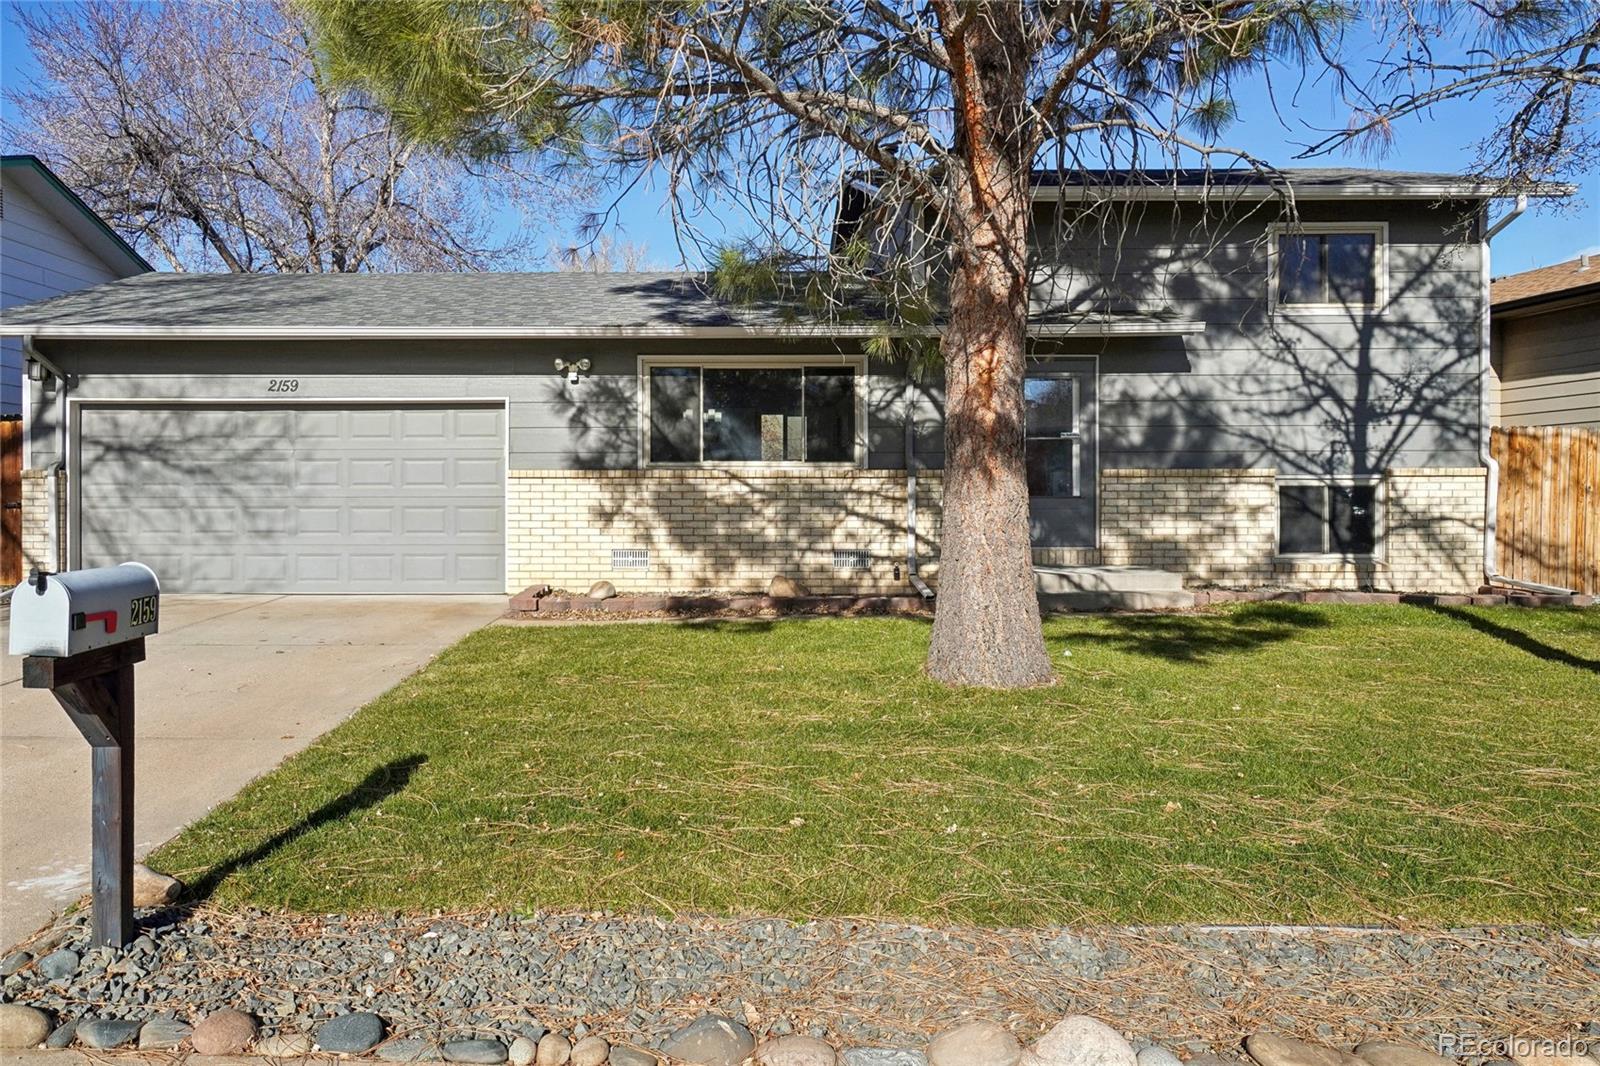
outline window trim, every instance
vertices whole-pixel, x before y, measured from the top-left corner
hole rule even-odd
[[[865,469],[867,462],[867,359],[865,355],[818,354],[811,356],[777,355],[729,355],[639,356],[637,360],[637,385],[639,401],[637,416],[637,461],[640,469],[737,470],[834,470]],[[852,460],[817,462],[802,460],[701,460],[682,462],[653,461],[650,456],[651,370],[657,367],[690,367],[724,369],[802,369],[806,367],[836,366],[853,369],[855,423]]]
[[[1066,379],[1072,383],[1071,431],[1054,435],[1030,434],[1026,425],[1026,409],[1023,437],[1025,463],[1027,443],[1034,440],[1056,441],[1065,440],[1072,445],[1071,480],[1071,492],[1065,495],[1034,496],[1030,493],[1029,499],[1056,500],[1068,500],[1081,499],[1083,495],[1085,448],[1086,442],[1082,424],[1082,387],[1080,381],[1087,374],[1084,370],[1052,369],[1037,372],[1024,370],[1024,391],[1028,379]],[[1098,377],[1098,359],[1094,369],[1088,373]]]
[[[1280,560],[1298,562],[1354,561],[1358,562],[1381,561],[1386,555],[1387,479],[1380,474],[1366,475],[1312,476],[1308,475],[1277,476],[1273,490],[1274,544],[1275,557]],[[1318,486],[1325,489],[1370,486],[1374,487],[1373,550],[1369,553],[1357,553],[1328,550],[1317,552],[1290,552],[1283,550],[1281,539],[1282,529],[1282,509],[1280,488]],[[1331,529],[1328,522],[1323,523],[1323,543],[1329,545]]]
[[[1331,222],[1273,223],[1268,228],[1268,264],[1267,279],[1269,316],[1294,316],[1299,315],[1319,316],[1356,314],[1368,315],[1382,315],[1386,313],[1389,299],[1389,223],[1377,221]],[[1319,303],[1282,303],[1279,299],[1280,284],[1279,280],[1280,238],[1284,236],[1323,236],[1338,234],[1366,234],[1374,236],[1374,300],[1371,304]]]

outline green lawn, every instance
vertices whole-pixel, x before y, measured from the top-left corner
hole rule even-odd
[[[896,916],[965,923],[1535,921],[1594,928],[1600,899],[1600,611],[1257,605],[1198,615],[1075,617],[1046,623],[1062,684],[1025,693],[950,692],[920,676],[928,625],[901,619],[490,628],[471,636],[162,848],[154,861],[222,904],[316,911],[596,908]]]

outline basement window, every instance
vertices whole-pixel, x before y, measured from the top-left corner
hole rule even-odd
[[[1376,550],[1378,501],[1376,484],[1289,483],[1280,485],[1278,493],[1279,540],[1279,555],[1315,555],[1370,556]]]
[[[645,449],[650,464],[685,465],[769,464],[854,465],[858,460],[859,367],[850,365],[807,366],[786,364],[740,366],[709,362],[704,365],[653,365],[647,368],[648,425]]]

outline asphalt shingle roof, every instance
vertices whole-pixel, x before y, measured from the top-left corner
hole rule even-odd
[[[7,326],[136,326],[148,328],[271,328],[291,325],[305,329],[371,328],[461,330],[490,327],[536,331],[569,329],[656,329],[751,326],[793,320],[781,307],[734,307],[712,296],[701,275],[686,273],[561,273],[182,274],[152,273],[5,310],[2,317]]]
[[[1495,307],[1548,297],[1553,298],[1565,293],[1600,285],[1600,257],[1576,258],[1566,262],[1492,279],[1491,285],[1491,305]]]

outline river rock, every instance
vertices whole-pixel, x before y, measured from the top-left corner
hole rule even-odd
[[[844,1066],[928,1066],[928,1059],[923,1051],[916,1049],[870,1047],[856,1047],[843,1050],[839,1055]]]
[[[755,1050],[755,1057],[760,1066],[837,1066],[838,1055],[831,1046],[820,1040],[801,1035],[786,1035],[760,1043]]]
[[[1355,1055],[1373,1066],[1452,1066],[1452,1060],[1422,1049],[1380,1040],[1363,1042],[1355,1048]]]
[[[612,582],[605,580],[595,581],[586,595],[590,600],[604,600],[615,598],[618,594],[616,587]]]
[[[627,1045],[613,1045],[609,1051],[609,1061],[612,1066],[659,1066],[660,1061],[654,1053]]]
[[[444,1056],[443,1048],[434,1040],[421,1038],[403,1038],[386,1041],[377,1048],[375,1054],[384,1061],[402,1063],[435,1062],[442,1060]]]
[[[446,1061],[456,1063],[496,1065],[507,1061],[507,1045],[496,1039],[475,1038],[447,1041],[441,1048]]]
[[[30,1006],[7,1003],[0,1005],[0,1048],[13,1049],[34,1048],[44,1042],[51,1032],[50,1018],[43,1012]]]
[[[682,1027],[672,1034],[661,1049],[667,1057],[704,1066],[736,1066],[752,1053],[754,1046],[754,1040],[749,1030],[742,1024],[734,1019],[718,1015],[705,1015]]]
[[[547,1033],[538,1041],[535,1059],[538,1066],[564,1066],[569,1061],[571,1053],[571,1043],[564,1037],[555,1033]]]
[[[1171,1051],[1158,1045],[1152,1045],[1138,1051],[1136,1058],[1139,1066],[1182,1066],[1181,1060]]]
[[[35,958],[31,952],[24,950],[17,950],[6,955],[0,962],[0,978],[9,977],[25,968]]]
[[[322,1051],[337,1054],[362,1054],[381,1042],[385,1034],[385,1024],[381,1018],[369,1012],[354,1012],[331,1019],[319,1026],[315,1035],[315,1043]]]
[[[508,1049],[508,1061],[514,1066],[530,1066],[535,1061],[537,1050],[537,1042],[526,1036],[518,1036],[512,1042]]]
[[[600,1066],[607,1061],[610,1046],[605,1039],[597,1035],[588,1035],[581,1039],[573,1046],[570,1057],[570,1066]]]
[[[90,1017],[81,1020],[76,1031],[77,1040],[87,1047],[98,1050],[110,1050],[130,1044],[135,1040],[141,1027],[141,1022],[112,1018]]]
[[[183,890],[183,884],[177,879],[154,870],[143,864],[136,863],[133,868],[133,906],[141,908],[151,908],[167,906],[177,901]]]
[[[196,1053],[202,1055],[230,1055],[242,1053],[256,1037],[257,1025],[255,1019],[245,1012],[228,1008],[209,1013],[196,1024],[190,1037],[191,1045]]]
[[[1132,1047],[1118,1032],[1099,1020],[1086,1016],[1074,1015],[1064,1018],[1039,1039],[1032,1049],[1034,1060],[1044,1066],[1138,1066],[1137,1057]]]
[[[1512,1041],[1510,1045],[1514,1053],[1509,1056],[1517,1066],[1591,1066],[1594,1060],[1587,1055],[1582,1055],[1575,1053],[1567,1054],[1542,1041],[1521,1038]]]
[[[312,1054],[313,1043],[310,1037],[303,1033],[279,1033],[261,1039],[255,1048],[256,1053],[264,1057],[273,1058],[301,1058]]]
[[[68,978],[77,972],[81,961],[78,954],[68,949],[62,949],[53,952],[39,959],[36,964],[37,971],[49,980],[58,980]]]
[[[767,596],[774,598],[792,598],[808,596],[810,593],[808,588],[798,580],[781,574],[772,576],[767,591]]]
[[[147,1020],[140,1030],[137,1045],[140,1050],[170,1050],[178,1047],[192,1034],[192,1027],[186,1023],[177,1019],[168,1017],[157,1017]]]
[[[61,1049],[70,1047],[75,1039],[79,1023],[79,1019],[73,1019],[64,1023],[51,1032],[44,1042],[44,1046],[49,1049]]]
[[[1002,1026],[986,1021],[973,1021],[939,1034],[928,1044],[927,1055],[930,1066],[1016,1066],[1022,1056],[1022,1048],[1014,1035]]]
[[[1346,1052],[1303,1041],[1277,1033],[1263,1032],[1247,1037],[1243,1044],[1250,1056],[1261,1066],[1354,1066],[1362,1061]]]

